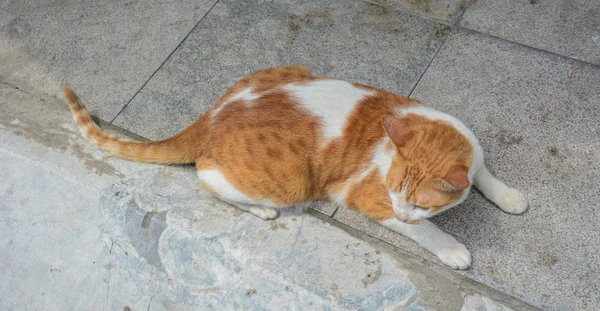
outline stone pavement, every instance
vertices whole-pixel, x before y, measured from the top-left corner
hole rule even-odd
[[[473,288],[492,288],[540,308],[550,310],[600,310],[600,190],[600,1],[584,0],[566,2],[530,0],[424,0],[322,1],[212,0],[98,2],[97,1],[0,1],[0,83],[4,84],[1,107],[3,160],[0,193],[3,224],[0,306],[15,308],[31,299],[58,308],[77,289],[82,300],[70,300],[72,307],[137,310],[152,306],[174,309],[225,301],[230,308],[259,307],[237,296],[268,297],[304,308],[354,308],[370,294],[378,293],[378,307],[391,306],[390,301],[409,301],[411,285],[422,294],[425,287],[411,279],[395,283],[390,280],[408,270],[393,255],[379,260],[387,273],[370,284],[342,285],[332,279],[348,277],[334,262],[365,272],[357,259],[345,261],[341,250],[329,245],[331,253],[314,255],[321,260],[316,271],[289,257],[287,252],[260,251],[265,257],[250,263],[240,243],[260,243],[244,236],[250,231],[271,244],[293,240],[292,231],[338,232],[320,242],[359,240],[334,227],[341,226],[370,241],[352,254],[371,253],[380,243],[361,232],[391,244],[388,253],[407,253],[423,259],[422,264],[450,278],[480,282]],[[486,152],[486,162],[501,179],[525,192],[530,201],[530,211],[520,217],[504,214],[475,191],[464,204],[433,220],[472,250],[473,268],[462,272],[446,272],[433,257],[408,240],[381,227],[358,214],[326,204],[317,205],[312,215],[283,220],[288,230],[262,230],[281,225],[254,222],[244,214],[230,221],[218,213],[234,213],[194,192],[180,168],[163,169],[104,159],[72,135],[66,118],[57,123],[43,115],[29,123],[49,126],[43,130],[22,130],[25,115],[8,117],[8,104],[21,103],[32,114],[44,111],[12,87],[48,103],[58,103],[62,84],[73,86],[96,117],[148,139],[161,139],[176,133],[205,111],[235,81],[255,69],[292,63],[308,66],[317,74],[363,83],[420,99],[432,106],[462,119],[478,136]],[[132,189],[155,179],[152,174],[167,174],[168,186],[153,185],[154,192],[136,195]],[[444,307],[422,304],[421,309],[457,310],[472,292]],[[168,212],[144,206],[144,194],[170,208]],[[106,270],[98,272],[80,258],[99,258]],[[285,275],[284,265],[307,270],[303,276]],[[221,238],[203,216],[223,223]],[[296,285],[292,296],[285,296],[278,284]],[[245,280],[237,288],[229,278],[234,275]],[[20,193],[19,201],[8,201],[11,193]],[[56,112],[56,118],[68,115],[66,108]],[[172,223],[180,235],[168,235]],[[506,301],[502,303],[518,310],[521,306]],[[72,288],[58,286],[76,279]],[[73,158],[79,159],[80,169],[73,168]],[[31,172],[31,177],[15,178],[23,172]],[[67,187],[90,185],[72,192]],[[15,158],[36,166],[30,169]],[[278,265],[263,271],[268,262]],[[71,137],[67,145],[60,135]],[[78,203],[91,201],[89,208]],[[250,270],[234,270],[248,265]],[[40,195],[57,191],[55,196]]]

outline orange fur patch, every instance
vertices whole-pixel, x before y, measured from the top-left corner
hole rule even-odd
[[[313,186],[314,175],[311,155],[315,154],[321,129],[320,122],[317,118],[308,114],[283,92],[273,92],[256,99],[252,103],[252,108],[248,109],[245,105],[228,105],[212,119],[209,136],[205,142],[207,151],[203,158],[207,158],[214,162],[216,167],[233,186],[252,199],[267,199],[281,206],[293,205],[318,196],[318,192]]]
[[[394,212],[392,209],[392,204],[385,186],[381,181],[383,179],[375,169],[369,175],[359,182],[351,186],[346,197],[346,201],[350,210],[358,210],[369,217],[379,221],[394,217]]]

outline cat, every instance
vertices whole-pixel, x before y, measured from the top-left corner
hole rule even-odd
[[[423,105],[420,101],[361,84],[313,76],[308,68],[300,66],[285,66],[263,69],[246,76],[229,89],[208,111],[175,136],[162,141],[144,142],[125,140],[106,133],[96,125],[76,94],[69,87],[64,87],[63,93],[79,129],[89,142],[111,155],[133,161],[168,164],[195,164],[201,185],[221,200],[266,220],[276,219],[279,207],[306,206],[316,200],[330,200],[351,210],[359,211],[390,229],[404,235],[435,255],[446,265],[455,269],[467,269],[471,263],[471,256],[466,247],[426,219],[458,205],[465,200],[473,183],[492,202],[508,213],[519,214],[527,210],[527,200],[521,192],[506,185],[491,174],[484,164],[483,150],[473,133],[456,118]]]

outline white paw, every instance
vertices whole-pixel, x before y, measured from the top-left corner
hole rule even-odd
[[[445,264],[453,269],[459,269],[463,270],[469,267],[471,263],[471,257],[470,253],[466,247],[462,243],[457,243],[440,251],[437,255],[440,260]]]
[[[251,207],[249,211],[253,214],[260,218],[264,220],[271,220],[276,218],[278,214],[277,210],[273,208],[261,207]]]
[[[520,214],[526,211],[528,204],[526,197],[518,190],[513,188],[509,188],[503,192],[499,193],[497,199],[495,203],[504,211],[511,214]]]

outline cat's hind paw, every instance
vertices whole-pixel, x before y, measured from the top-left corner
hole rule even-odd
[[[437,254],[438,258],[446,265],[453,269],[459,269],[461,270],[466,269],[470,266],[471,262],[471,257],[470,253],[464,244],[458,243],[450,247],[445,248]]]
[[[265,207],[251,207],[248,211],[260,218],[264,220],[271,220],[276,218],[278,214],[277,210],[273,208]]]
[[[499,194],[497,199],[495,203],[497,204],[499,208],[508,213],[513,214],[521,214],[527,210],[528,204],[526,197],[518,190],[513,188],[510,188]]]

